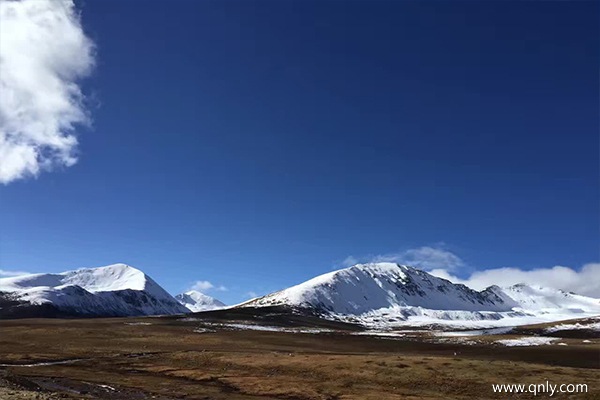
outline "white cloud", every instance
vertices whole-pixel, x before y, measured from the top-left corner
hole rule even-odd
[[[206,281],[197,281],[191,286],[191,290],[195,290],[203,292],[204,291],[208,291],[212,290],[219,291],[225,291],[229,290],[224,286],[222,285],[216,286],[211,283],[212,282]]]
[[[439,268],[443,268],[449,270],[453,270],[462,266],[465,266],[463,260],[452,252],[440,248],[436,248],[427,246],[423,246],[415,249],[410,249],[400,253],[380,256],[376,259],[379,261],[392,261],[427,270]]]
[[[569,267],[559,266],[555,266],[551,268],[540,268],[526,271],[518,268],[510,267],[484,270],[473,272],[467,279],[461,279],[455,276],[445,269],[437,269],[429,272],[434,275],[444,278],[456,283],[462,283],[475,289],[480,290],[492,285],[504,286],[508,286],[519,283],[523,283],[575,292],[575,293],[594,297],[600,297],[600,263],[590,263],[585,265],[578,271]]]
[[[192,285],[191,289],[195,290],[204,291],[202,290],[206,291],[212,289],[214,286],[211,282],[207,281],[197,281]]]
[[[10,270],[6,270],[0,269],[0,277],[13,277],[18,276],[25,275],[29,274],[29,272],[19,271]]]
[[[74,133],[75,124],[88,124],[89,120],[83,103],[84,97],[77,82],[90,73],[94,63],[94,46],[91,40],[84,34],[77,11],[72,1],[47,0],[28,0],[16,1],[0,0],[0,183],[6,184],[19,179],[38,175],[41,171],[60,166],[70,166],[77,162],[77,139]]]
[[[353,256],[348,256],[348,257],[341,261],[341,265],[345,267],[349,267],[358,264],[360,261],[358,259]]]
[[[258,294],[257,293],[253,291],[250,291],[246,293],[247,297],[250,298],[254,298],[258,297]]]
[[[353,256],[349,256],[341,262],[341,265],[347,267],[362,262],[394,262],[407,265],[426,270],[437,269],[454,270],[465,265],[462,259],[455,254],[449,251],[438,247],[423,246],[418,248],[410,249],[401,252],[365,257],[360,259]]]

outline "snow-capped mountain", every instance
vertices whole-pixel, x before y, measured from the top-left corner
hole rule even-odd
[[[600,315],[600,300],[558,290],[520,284],[504,288],[493,286],[480,291],[436,277],[418,269],[392,263],[373,263],[357,265],[322,275],[295,286],[241,304],[235,307],[253,307],[282,306],[306,310],[326,318],[358,323],[368,326],[389,328],[394,326],[435,324],[484,327],[518,325],[562,320]],[[125,264],[116,264],[104,267],[82,269],[55,274],[32,274],[0,279],[0,317],[79,316],[127,316],[173,314],[211,310],[226,307],[222,302],[196,291],[190,291],[173,297],[143,272]]]
[[[506,303],[492,291],[478,292],[463,285],[454,284],[449,281],[433,276],[423,271],[406,266],[389,263],[375,263],[373,264],[361,264],[322,275],[290,288],[254,300],[252,305],[266,305],[287,304],[299,306],[307,306],[332,313],[359,315],[373,310],[398,306],[411,306],[439,310],[496,311],[509,311],[515,305]]]
[[[600,314],[600,300],[549,289],[535,288],[524,285],[517,285],[507,288],[492,286],[482,291],[476,291],[461,284],[456,284],[414,268],[393,263],[373,263],[357,265],[325,274],[295,286],[243,303],[240,307],[256,307],[280,305],[311,309],[329,318],[358,322],[368,325],[395,325],[440,323],[447,324],[458,323],[485,326],[520,324],[580,317]]]
[[[541,312],[552,312],[553,310],[562,309],[568,312],[575,313],[584,313],[595,310],[598,311],[600,300],[563,291],[551,288],[521,284],[518,284],[502,289],[504,293],[518,303],[519,307],[523,309]]]
[[[81,269],[55,274],[32,274],[0,279],[0,316],[39,315],[125,316],[169,314],[185,313],[189,311],[179,303],[157,283],[141,271],[125,264],[115,264],[105,267]]]
[[[192,290],[179,294],[175,296],[175,299],[189,310],[195,312],[205,311],[219,309],[225,307],[226,305],[220,301],[210,296],[204,294],[198,291]]]

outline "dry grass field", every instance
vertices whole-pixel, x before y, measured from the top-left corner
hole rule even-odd
[[[331,332],[309,333],[222,329],[217,325],[204,325],[202,320],[171,318],[102,319],[41,319],[0,321],[0,399],[200,399],[255,400],[278,399],[299,400],[468,399],[535,398],[532,394],[493,394],[491,383],[586,383],[590,389],[587,394],[552,396],[558,398],[581,399],[600,399],[600,340],[564,339],[569,346],[505,347],[494,344],[487,336],[473,346],[450,342],[435,343],[423,337],[390,338],[355,335],[346,326],[331,324]]]

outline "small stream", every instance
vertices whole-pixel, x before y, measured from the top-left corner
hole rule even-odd
[[[70,364],[85,360],[83,359],[68,359],[66,360],[44,361],[37,362],[31,363],[0,363],[0,367],[33,367],[48,366],[66,364]]]
[[[454,331],[435,332],[434,335],[440,337],[465,337],[472,336],[495,335],[500,335],[508,333],[515,328],[513,327],[501,327],[497,328],[493,328],[476,330]]]

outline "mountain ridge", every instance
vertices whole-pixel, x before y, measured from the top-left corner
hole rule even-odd
[[[192,312],[196,312],[214,310],[226,307],[224,303],[217,299],[195,290],[190,290],[183,293],[174,296],[177,301],[185,307]]]
[[[125,264],[115,264],[104,267],[84,268],[60,273],[32,274],[0,279],[0,293],[4,305],[0,307],[0,315],[17,315],[21,312],[34,313],[36,308],[60,315],[87,316],[131,316],[186,313],[187,309],[181,305],[155,281],[140,270]]]
[[[473,324],[516,324],[572,318],[577,315],[600,315],[600,300],[552,289],[517,285],[506,288],[493,285],[479,292],[462,284],[456,284],[409,266],[392,263],[370,263],[356,265],[321,275],[294,286],[242,303],[237,307],[256,307],[282,305],[311,308],[321,313],[324,317],[356,322],[366,325],[387,325],[446,323],[457,321],[467,321]]]
[[[401,325],[454,324],[485,326],[503,326],[547,322],[589,316],[600,315],[600,300],[554,289],[518,284],[504,288],[494,285],[480,291],[432,275],[416,268],[392,263],[370,263],[357,265],[323,274],[291,287],[229,307],[217,300],[198,291],[189,291],[173,297],[151,278],[140,270],[125,264],[116,264],[95,268],[84,268],[60,273],[32,274],[0,279],[0,318],[52,316],[56,317],[73,316],[98,317],[184,314],[224,308],[231,309],[252,308],[258,311],[277,306],[332,320],[355,323],[366,326],[387,328]]]

